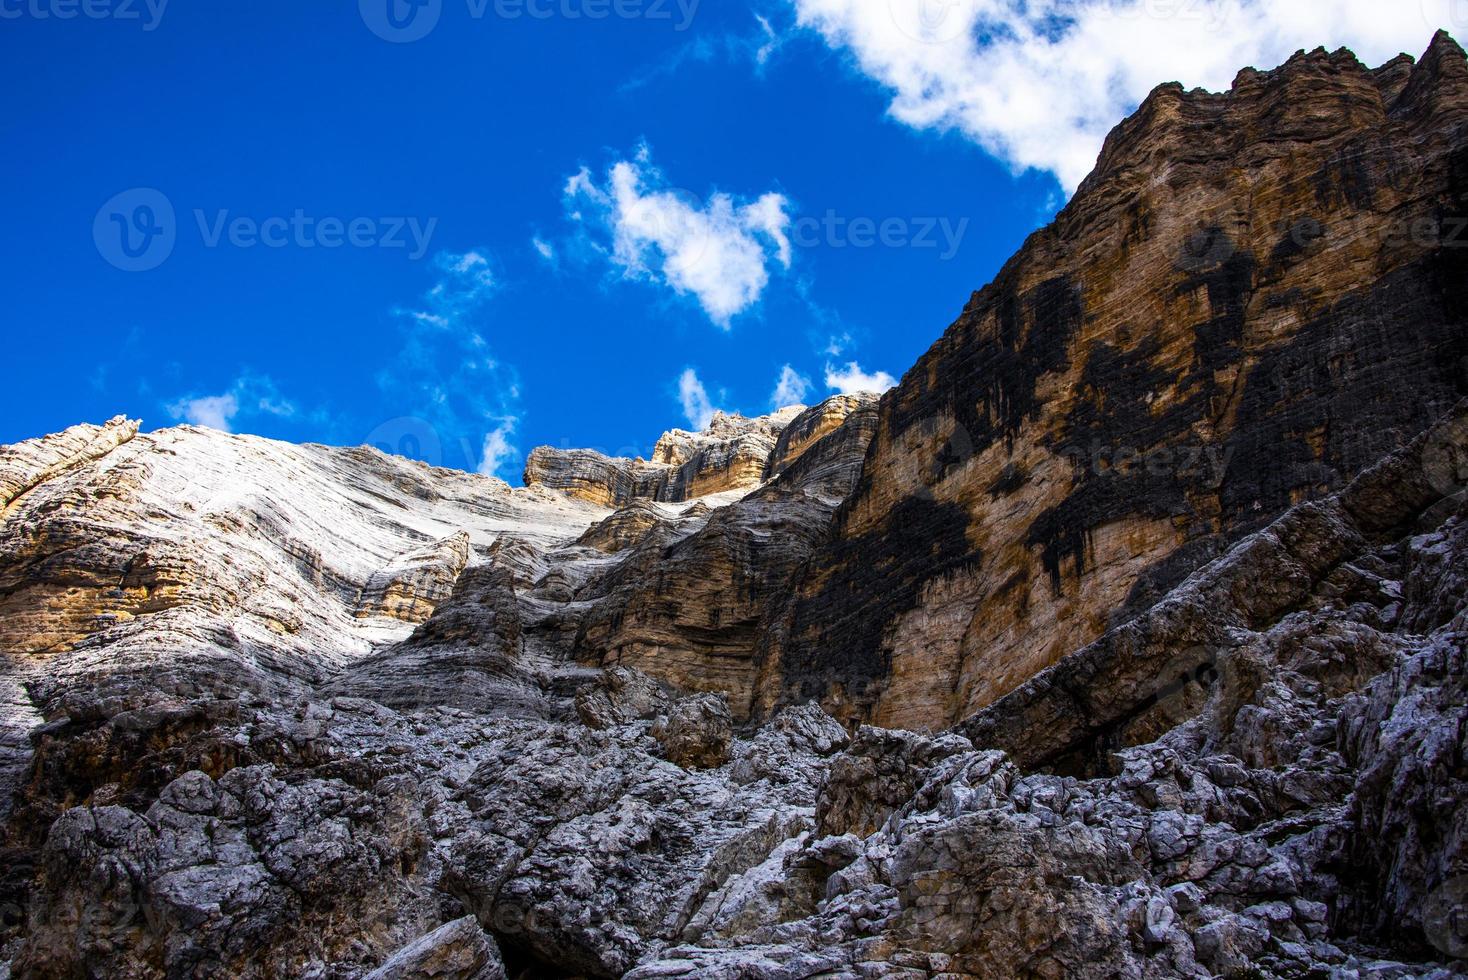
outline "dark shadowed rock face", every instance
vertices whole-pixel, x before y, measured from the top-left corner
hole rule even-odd
[[[1163,85],[1109,138],[1097,169],[1051,226],[1035,234],[883,401],[880,422],[858,489],[842,508],[835,533],[803,572],[782,633],[772,638],[763,704],[821,696],[834,710],[894,726],[949,723],[1009,692],[1046,666],[1143,610],[1197,567],[1296,502],[1326,494],[1411,437],[1468,391],[1468,65],[1459,46],[1442,34],[1419,64],[1403,58],[1371,71],[1346,52],[1302,54],[1273,72],[1247,71],[1221,96]]]

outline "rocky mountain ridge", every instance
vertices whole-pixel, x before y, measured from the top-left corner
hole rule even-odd
[[[1096,171],[1053,225],[1035,235],[893,391],[665,434],[649,461],[543,447],[528,459],[524,488],[360,449],[295,446],[186,426],[149,433],[123,418],[0,449],[0,977],[864,977],[1443,977],[1468,975],[1468,741],[1468,267],[1451,229],[1468,218],[1468,58],[1444,33],[1424,56],[1367,69],[1346,52],[1303,52],[1273,73],[1247,71],[1222,95],[1163,86],[1109,138]]]

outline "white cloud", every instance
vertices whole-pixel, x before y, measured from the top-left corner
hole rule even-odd
[[[188,395],[166,405],[166,409],[172,418],[194,425],[209,427],[225,432],[233,432],[236,418],[256,418],[262,416],[289,418],[297,416],[298,410],[295,404],[281,396],[274,381],[268,377],[246,373],[241,375],[226,392],[212,395]]]
[[[792,0],[799,25],[817,30],[831,47],[849,50],[861,71],[892,91],[891,115],[915,129],[957,130],[1017,170],[1051,171],[1069,192],[1091,171],[1107,133],[1156,86],[1169,80],[1223,91],[1245,65],[1265,69],[1279,65],[1299,48],[1350,46],[1367,64],[1379,64],[1401,52],[1420,53],[1435,28],[1452,23],[1451,6],[1459,0],[1143,0]]]
[[[487,258],[476,249],[463,253],[440,252],[433,261],[443,275],[425,297],[431,311],[414,313],[416,317],[439,326],[448,326],[454,318],[471,312],[491,296],[498,283]]]
[[[181,419],[190,424],[212,428],[225,432],[232,432],[232,422],[239,410],[238,399],[232,394],[205,396],[181,400],[167,407],[170,413],[175,419]]]
[[[585,167],[565,184],[566,208],[570,220],[595,225],[591,230],[603,233],[609,242],[591,242],[626,278],[659,281],[679,294],[693,296],[714,323],[727,330],[733,317],[756,305],[769,281],[769,267],[773,264],[788,268],[791,262],[788,203],[782,195],[771,192],[744,203],[725,193],[715,193],[705,201],[670,186],[663,173],[652,164],[649,150],[644,145],[633,160],[618,161],[608,171],[605,182],[600,185]]]
[[[770,401],[771,407],[777,409],[804,403],[811,387],[810,379],[800,374],[790,365],[786,364],[782,369]]]
[[[554,245],[536,235],[532,240],[532,244],[536,251],[544,260],[553,264],[556,262],[557,254]]]
[[[477,470],[481,475],[501,477],[501,469],[508,463],[518,457],[520,450],[510,441],[519,420],[513,417],[503,418],[499,426],[485,436],[481,454],[481,461]]]
[[[693,368],[687,368],[679,378],[679,397],[684,414],[691,426],[697,431],[701,431],[707,427],[716,411],[704,385]]]
[[[844,332],[839,335],[831,335],[828,339],[827,344],[822,352],[828,356],[835,357],[839,357],[852,344],[852,338],[849,333]]]
[[[866,392],[881,393],[895,387],[897,380],[885,371],[879,371],[869,374],[863,371],[857,362],[851,361],[842,368],[827,364],[824,381],[831,390],[844,394],[862,393]]]

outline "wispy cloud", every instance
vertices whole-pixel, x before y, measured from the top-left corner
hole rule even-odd
[[[790,31],[778,29],[770,18],[758,13],[752,13],[753,23],[748,31],[699,36],[674,50],[664,58],[620,86],[619,92],[624,95],[632,94],[691,65],[726,64],[748,64],[760,75],[789,39]]]
[[[519,456],[518,450],[511,441],[518,420],[512,416],[501,420],[500,425],[486,435],[481,452],[481,461],[478,468],[479,474],[496,477],[503,477],[502,469]]]
[[[896,386],[897,380],[885,371],[865,372],[856,361],[851,361],[841,368],[828,363],[825,373],[825,381],[829,389],[844,394],[862,393],[867,392],[882,393]]]
[[[458,448],[467,466],[498,475],[519,455],[512,438],[519,421],[519,384],[515,370],[496,359],[485,335],[490,332],[489,304],[500,286],[495,267],[484,249],[473,249],[461,253],[443,252],[433,258],[438,278],[415,307],[395,310],[402,326],[401,347],[392,365],[378,372],[376,381],[386,399],[397,406],[393,414],[416,416],[432,427],[444,444]]]
[[[242,422],[266,416],[281,418],[292,418],[299,414],[296,404],[282,397],[275,382],[267,376],[246,373],[238,377],[228,390],[217,394],[192,394],[177,399],[165,405],[165,409],[173,419],[232,433],[237,419]]]
[[[791,266],[788,201],[774,191],[743,202],[726,193],[716,193],[705,200],[670,186],[664,174],[652,163],[650,150],[643,145],[633,159],[615,162],[600,183],[586,167],[566,181],[565,198],[567,217],[591,236],[594,251],[604,256],[624,278],[657,282],[696,300],[712,322],[728,330],[734,317],[756,305],[769,281],[770,266]]]
[[[791,0],[799,25],[817,30],[831,47],[850,52],[859,70],[892,91],[891,116],[914,128],[959,131],[1018,171],[1033,169],[1053,173],[1069,192],[1091,171],[1107,133],[1157,85],[1169,81],[1219,90],[1227,88],[1241,66],[1274,67],[1299,48],[1349,46],[1372,64],[1425,48],[1432,27],[1452,23],[1451,0],[1412,0],[1403,4],[1375,0],[1312,0],[1308,3],[1259,0],[881,0]]]
[[[840,357],[852,343],[852,338],[850,334],[844,331],[838,335],[829,336],[822,353],[832,357]]]
[[[687,368],[680,377],[678,384],[678,395],[685,417],[694,430],[701,431],[707,427],[717,411],[703,383],[699,378],[694,368]]]
[[[783,366],[770,400],[770,407],[776,410],[790,406],[804,404],[812,385],[810,379],[800,374],[792,365],[787,364]]]

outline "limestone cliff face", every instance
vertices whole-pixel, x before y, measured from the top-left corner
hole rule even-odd
[[[1163,86],[1109,137],[1097,168],[1052,225],[1034,235],[882,402],[880,421],[859,485],[841,510],[834,535],[805,566],[786,614],[766,638],[762,705],[819,697],[833,710],[898,727],[941,727],[991,703],[1065,655],[1142,611],[1192,570],[1296,502],[1325,494],[1416,433],[1468,391],[1468,71],[1462,50],[1444,33],[1418,63],[1404,57],[1372,71],[1345,51],[1302,53],[1274,72],[1244,71],[1223,95]]]
[[[770,627],[769,616],[778,609],[796,570],[826,538],[835,508],[853,486],[876,421],[874,398],[836,407],[845,414],[840,425],[802,447],[804,451],[784,465],[779,476],[766,487],[705,517],[691,534],[672,525],[644,537],[616,568],[577,596],[592,603],[577,637],[575,649],[579,659],[634,667],[688,690],[727,693],[738,718],[747,718],[755,691],[758,640]],[[818,409],[809,414],[821,419],[836,414]]]
[[[526,486],[555,489],[603,507],[621,507],[640,499],[675,503],[723,492],[754,489],[764,478],[779,435],[791,420],[805,410],[794,406],[768,416],[753,419],[717,412],[707,428],[698,434],[676,429],[664,434],[656,444],[652,460],[612,458],[590,450],[560,450],[541,446],[530,453],[524,476]]]
[[[805,977],[1444,977],[1461,975],[1468,887],[1468,323],[1468,63],[1444,35],[1423,58],[1367,70],[1347,54],[1310,53],[1219,96],[1164,87],[1111,136],[1097,170],[1052,227],[1036,234],[894,391],[665,434],[648,462],[545,449],[532,453],[524,489],[358,449],[294,446],[188,427],[146,433],[124,418],[0,449],[0,977]]]

